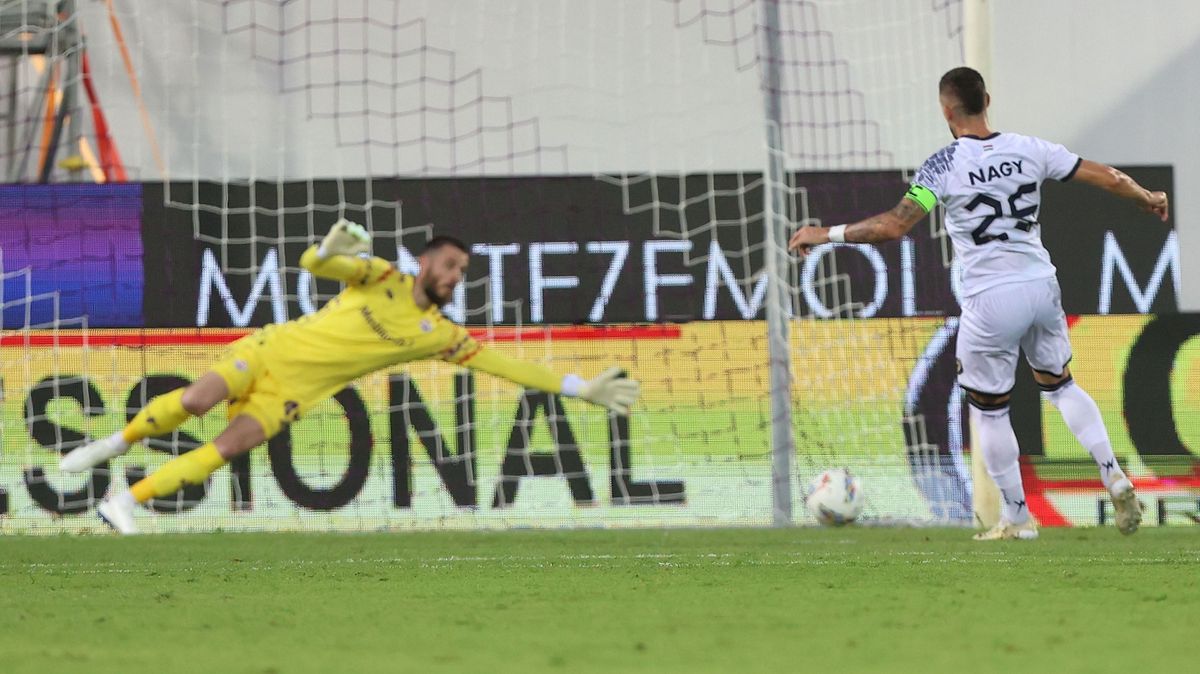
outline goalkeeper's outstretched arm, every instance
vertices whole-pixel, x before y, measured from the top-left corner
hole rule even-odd
[[[591,380],[586,380],[575,374],[560,376],[544,366],[511,358],[479,344],[464,332],[461,339],[442,355],[445,360],[506,379],[524,387],[583,399],[621,414],[628,414],[640,391],[640,385],[637,381],[624,377],[620,368],[610,368]]]
[[[391,268],[391,264],[379,257],[360,257],[370,251],[370,235],[359,225],[343,219],[335,223],[320,245],[312,246],[301,256],[300,265],[318,277],[342,281],[350,285],[365,285],[380,280]]]

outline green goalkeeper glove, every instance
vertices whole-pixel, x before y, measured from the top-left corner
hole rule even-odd
[[[318,249],[318,256],[323,259],[329,257],[339,255],[357,256],[365,253],[369,253],[371,249],[371,239],[369,233],[360,225],[342,218],[337,221],[322,241]]]
[[[577,397],[597,405],[605,407],[612,411],[622,415],[629,415],[632,404],[639,398],[640,384],[636,381],[625,377],[625,373],[618,367],[611,367],[593,379],[585,380],[575,375],[564,376],[562,389],[565,395]]]

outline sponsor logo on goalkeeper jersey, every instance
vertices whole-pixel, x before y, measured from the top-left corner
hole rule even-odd
[[[360,312],[370,329],[381,339],[392,343],[402,347],[406,347],[411,345],[414,341],[408,338],[392,335],[374,316],[372,311],[367,305],[360,308]]]

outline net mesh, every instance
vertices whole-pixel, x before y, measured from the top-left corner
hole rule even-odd
[[[420,245],[436,232],[457,232],[475,245],[471,274],[446,312],[506,353],[589,376],[616,364],[644,383],[644,401],[628,420],[430,362],[372,375],[292,426],[288,438],[215,475],[199,500],[163,503],[169,514],[145,519],[157,529],[558,525],[765,524],[771,522],[770,407],[766,369],[764,195],[782,190],[791,226],[857,218],[895,203],[908,170],[943,141],[930,82],[961,59],[961,6],[956,1],[779,1],[779,26],[764,25],[763,3],[748,0],[501,3],[297,0],[194,0],[186,3],[126,2],[78,7],[100,101],[131,179],[144,181],[145,254],[162,276],[146,279],[146,327],[72,351],[81,359],[32,369],[12,389],[31,386],[38,373],[81,376],[84,359],[108,406],[62,425],[94,438],[114,431],[155,391],[201,374],[239,329],[292,318],[318,307],[339,289],[299,269],[299,254],[341,216],[363,223],[374,235],[374,252],[413,272]],[[911,281],[950,262],[933,218],[907,245],[909,275],[895,275],[905,261],[873,258],[871,249],[839,247],[786,270],[791,316],[797,485],[826,468],[847,466],[864,477],[870,521],[946,522],[964,519],[970,508],[953,443],[938,438],[955,405],[931,421],[911,406],[910,374],[926,363],[944,321],[906,319],[945,304],[950,291]],[[114,462],[113,485],[220,430],[221,414],[185,423],[180,434]],[[58,480],[43,451],[15,430],[6,434],[5,456],[22,456]],[[781,104],[779,157],[765,147],[767,99]],[[92,526],[74,518],[48,525],[28,498],[16,509],[38,526]],[[778,186],[764,176],[771,160],[786,168]],[[778,31],[781,53],[766,52],[766,31]],[[777,69],[780,89],[767,92],[766,68]],[[796,520],[811,523],[797,487]],[[190,269],[192,283],[177,284],[179,264]],[[81,134],[97,147],[102,137],[86,125]],[[24,83],[34,70],[27,58],[18,65]],[[131,88],[123,51],[139,84]]]

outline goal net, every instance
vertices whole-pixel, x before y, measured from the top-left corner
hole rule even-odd
[[[147,530],[570,526],[759,525],[778,523],[783,492],[788,522],[813,523],[802,504],[806,482],[825,468],[847,467],[865,482],[867,522],[964,523],[970,519],[970,482],[962,454],[961,405],[942,355],[953,331],[950,254],[934,218],[891,249],[842,245],[770,266],[794,226],[849,221],[893,205],[903,192],[907,172],[944,141],[932,82],[962,59],[960,3],[946,0],[715,0],[476,2],[201,0],[178,2],[81,3],[72,24],[83,36],[96,103],[77,95],[82,141],[98,148],[111,136],[131,185],[47,186],[51,200],[116,199],[93,247],[58,245],[50,262],[5,267],[3,479],[9,527],[40,531],[91,529],[94,500],[220,432],[223,408],[80,478],[58,475],[56,457],[85,439],[113,433],[151,397],[199,377],[230,341],[259,326],[312,313],[340,289],[301,270],[298,257],[341,216],[362,223],[374,235],[374,253],[415,274],[421,245],[436,233],[457,235],[474,248],[469,274],[445,312],[494,349],[587,377],[615,364],[643,383],[643,399],[627,418],[439,363],[419,363],[368,376],[317,408],[263,448],[138,516]],[[41,301],[35,285],[72,265],[96,265],[95,276],[126,284],[137,305],[125,316],[106,295],[93,297],[50,319],[26,319],[19,308]],[[5,262],[33,254],[42,236],[70,237],[63,215],[42,229],[4,200]],[[38,98],[36,58],[17,49],[9,97],[23,110]],[[789,340],[772,354],[766,318],[773,301]],[[55,487],[61,509],[48,509],[22,479]],[[136,203],[134,235],[123,229],[121,194]],[[81,174],[55,165],[49,177],[64,182]],[[779,463],[779,430],[795,444]],[[785,373],[789,388],[771,388],[771,370]],[[35,122],[27,115],[7,122],[22,133]],[[42,398],[34,424],[23,410]],[[121,270],[136,257],[137,279]],[[70,344],[54,336],[70,326]]]

